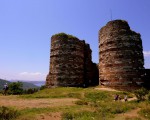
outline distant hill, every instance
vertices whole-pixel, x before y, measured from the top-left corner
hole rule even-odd
[[[24,83],[23,84],[23,89],[35,88],[39,88],[39,87],[31,83],[19,81],[20,82]],[[1,79],[0,80],[0,90],[2,90],[5,83],[6,84],[7,82],[8,86],[11,82],[7,80]],[[18,81],[14,81],[12,82],[16,82]]]
[[[23,89],[35,88],[39,88],[39,87],[31,83],[19,81],[23,83]]]
[[[30,83],[31,83],[37,86],[42,87],[40,86],[45,85],[45,81],[24,81]]]
[[[3,79],[0,79],[0,89],[1,91],[6,83],[9,85],[11,82]]]

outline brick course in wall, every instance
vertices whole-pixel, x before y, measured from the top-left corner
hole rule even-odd
[[[92,66],[93,64],[91,60],[91,50],[89,44],[86,44],[84,40],[79,40],[78,38],[62,33],[58,34],[57,34],[51,37],[50,63],[49,74],[47,75],[46,82],[46,86],[48,87],[67,86],[88,86],[92,80],[93,75],[92,70]]]
[[[99,79],[100,85],[117,88],[133,86],[137,86],[142,83],[143,83],[143,74],[144,66],[143,68],[144,63],[142,41],[139,33],[137,33],[131,30],[127,22],[122,20],[115,20],[107,23],[107,25],[102,28],[99,32]]]

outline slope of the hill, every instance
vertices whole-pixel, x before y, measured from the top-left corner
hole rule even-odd
[[[3,79],[0,79],[0,89],[1,91],[6,83],[9,85],[11,82]]]
[[[22,82],[23,84],[23,89],[35,88],[39,88],[39,87],[31,83],[26,82]]]
[[[5,106],[8,110],[12,108],[14,108],[20,113],[15,120],[49,120],[101,120],[105,119],[106,120],[145,120],[150,118],[149,114],[150,106],[147,101],[143,102],[138,102],[135,100],[130,101],[130,99],[134,98],[135,97],[133,93],[129,92],[121,91],[113,91],[109,89],[109,91],[105,89],[82,88],[74,88],[68,87],[64,88],[62,87],[58,87],[60,88],[47,89],[41,90],[33,94],[23,95],[12,95],[6,96],[0,95],[0,106]],[[120,96],[121,100],[117,101],[112,100],[117,93]],[[124,102],[123,97],[124,99],[124,95],[128,95],[129,98],[127,102]],[[4,109],[4,107],[0,107],[0,109]]]
[[[31,83],[19,81],[23,83],[23,89],[35,88],[39,88],[39,87]],[[13,83],[7,80],[1,79],[0,80],[0,90],[2,90],[4,85],[7,83],[9,85],[11,83]]]

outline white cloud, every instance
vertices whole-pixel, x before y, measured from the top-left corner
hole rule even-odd
[[[38,76],[43,74],[39,72],[22,72],[19,74],[24,76],[28,75],[33,76]]]
[[[46,78],[46,74],[39,72],[23,72],[19,73],[17,78],[23,80],[45,80]]]
[[[21,72],[20,75],[27,75],[29,73],[27,72]]]
[[[144,57],[150,57],[150,51],[143,51]]]

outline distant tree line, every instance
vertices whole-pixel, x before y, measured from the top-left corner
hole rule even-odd
[[[23,83],[18,81],[19,82],[15,82],[9,83],[8,88],[7,94],[17,95],[26,94],[32,94],[39,91],[40,90],[44,89],[45,87],[46,86],[42,86],[39,88],[35,88],[23,89]],[[2,90],[1,93],[3,92]]]

